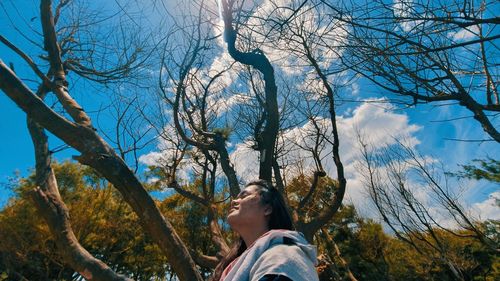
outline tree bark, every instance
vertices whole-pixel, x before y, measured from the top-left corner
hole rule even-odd
[[[41,127],[30,118],[27,121],[29,130],[35,150],[36,168],[36,181],[37,187],[30,192],[38,211],[43,217],[47,223],[50,231],[53,236],[59,252],[75,271],[79,272],[86,280],[131,280],[122,275],[116,273],[104,263],[100,260],[95,258],[85,249],[81,246],[73,232],[69,218],[69,212],[59,193],[57,181],[50,163],[51,161],[48,148],[47,137]]]
[[[100,136],[89,126],[74,123],[69,121],[52,110],[25,85],[18,78],[0,59],[0,89],[12,100],[32,119],[69,145],[78,150],[82,155],[76,158],[80,163],[91,166],[99,172],[120,191],[125,201],[129,204],[140,219],[141,224],[146,231],[160,247],[165,254],[179,278],[187,281],[198,280],[202,279],[186,247],[168,220],[165,219],[149,194],[126,164]]]
[[[52,1],[48,0],[42,0],[40,6],[41,22],[44,38],[44,49],[49,53],[49,60],[54,80],[52,84],[52,91],[54,92],[64,108],[73,119],[76,122],[80,124],[90,126],[90,119],[84,111],[75,100],[71,97],[67,91],[67,83],[66,76],[61,57],[61,51],[57,39],[53,14],[52,11]]]
[[[227,49],[232,58],[243,64],[249,65],[260,71],[264,77],[265,87],[265,101],[266,121],[265,126],[257,141],[260,153],[259,178],[272,182],[273,166],[275,155],[275,149],[279,126],[279,113],[277,99],[277,89],[273,67],[265,55],[259,49],[246,53],[242,52],[236,49],[236,43],[237,33],[233,27],[232,7],[227,0],[222,0],[224,24],[224,37],[227,43]]]
[[[215,145],[215,150],[220,156],[219,160],[224,173],[227,177],[230,191],[231,198],[236,198],[240,191],[240,189],[235,169],[234,168],[230,161],[229,154],[225,145],[225,140],[221,134],[217,133],[214,139]]]
[[[334,216],[337,211],[341,206],[345,194],[347,182],[344,174],[344,170],[339,151],[339,147],[340,143],[336,120],[335,100],[334,91],[328,80],[327,76],[324,74],[316,60],[312,54],[307,43],[303,39],[303,46],[306,52],[306,57],[315,70],[320,79],[326,91],[328,102],[333,139],[332,148],[333,159],[336,167],[338,186],[335,187],[334,194],[332,200],[332,204],[327,207],[317,216],[308,222],[300,224],[306,238],[311,240],[315,233]]]

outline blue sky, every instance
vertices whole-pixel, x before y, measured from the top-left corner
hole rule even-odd
[[[24,176],[28,175],[34,166],[34,153],[31,140],[26,125],[26,115],[2,92],[0,96],[0,117],[5,121],[0,123],[1,136],[0,141],[0,207],[4,205],[12,194],[8,187],[9,180],[17,175]],[[43,45],[40,34],[39,0],[9,0],[0,2],[0,34],[33,58],[37,62],[41,61],[37,56],[41,53],[39,47],[28,42],[32,40]],[[105,130],[112,126],[110,114],[105,113],[96,114],[102,107],[109,106],[109,98],[106,92],[94,85],[84,83],[80,80],[75,83],[79,87],[70,89],[73,96],[92,118],[94,126]],[[127,6],[121,1],[74,1],[89,4],[89,9],[97,10],[105,15],[113,15],[118,11],[139,10],[136,5],[139,5],[141,10],[150,16],[141,18],[145,25],[153,26],[163,20],[150,11],[154,7],[131,1]],[[0,59],[7,64],[13,63],[16,74],[22,79],[27,78],[24,82],[35,91],[37,83],[30,83],[30,79],[36,79],[33,72],[20,57],[4,45],[0,43]],[[60,161],[71,160],[71,156],[78,155],[77,151],[65,146],[63,150],[56,152],[54,158]],[[49,146],[51,150],[58,149],[65,144],[48,132],[49,138]],[[165,1],[164,5],[168,9],[175,5],[175,1]],[[127,20],[122,11],[116,19],[121,20]],[[18,30],[22,32],[26,36],[20,36]],[[138,24],[142,24],[138,19],[134,19]]]
[[[458,164],[467,164],[473,159],[489,157],[496,159],[500,159],[500,152],[496,143],[492,142],[459,142],[446,139],[485,139],[487,136],[476,121],[471,118],[447,122],[440,121],[462,116],[470,116],[470,113],[457,106],[420,105],[416,107],[391,111],[399,118],[408,118],[405,124],[419,127],[412,134],[420,143],[417,147],[422,153],[442,161],[448,170],[455,170],[459,168]],[[0,92],[0,121],[0,131],[3,135],[0,139],[0,206],[6,203],[11,193],[5,186],[9,178],[17,171],[23,176],[27,175],[34,164],[33,149],[26,127],[25,114],[11,101],[4,94]],[[38,31],[39,27],[38,10],[38,1],[32,0],[0,1],[0,34],[4,36],[29,54],[37,53],[35,48],[12,27],[15,26],[28,34],[29,38],[39,39],[41,37],[29,29],[30,25]],[[75,97],[87,111],[92,112],[98,109],[108,101],[106,95],[98,92],[95,88],[81,86],[73,91]],[[473,187],[467,190],[467,203],[472,204],[485,201],[494,192],[499,191],[499,186],[485,182],[468,182]],[[33,72],[15,54],[4,46],[0,44],[0,59],[8,64],[12,62],[19,77],[24,78],[34,78]],[[364,81],[358,81],[357,86],[361,92],[360,97],[367,97],[380,98],[380,91]],[[347,120],[361,107],[362,103],[345,103],[340,114]],[[55,159],[62,160],[69,159],[78,153],[71,149],[66,149],[55,154]],[[53,149],[63,144],[54,137],[50,137],[50,146]],[[154,145],[141,152],[144,154],[158,150]],[[109,122],[110,118],[101,116],[100,123]],[[343,138],[343,142],[348,143],[352,140]],[[100,4],[106,10],[106,4]],[[497,129],[500,122],[496,120]],[[4,15],[11,15],[10,19]],[[33,87],[35,84],[27,84]],[[103,124],[104,128],[109,124]],[[110,10],[114,7],[109,6]]]
[[[0,155],[2,155],[0,163],[0,183],[6,183],[8,178],[17,170],[24,176],[28,168],[33,166],[34,162],[33,152],[26,126],[26,116],[19,108],[2,93],[0,96],[0,114],[4,122],[0,122],[0,129],[2,133],[0,149]],[[12,7],[9,2],[2,1],[0,4],[1,13],[0,22],[0,31],[2,35],[21,47],[27,46],[16,33],[9,20],[5,15],[4,9],[11,14],[13,19],[18,18],[20,13],[24,14],[29,19],[35,15],[30,6],[34,5],[34,1],[19,1],[21,5],[17,10]],[[13,63],[20,66],[15,70],[19,76],[24,77],[31,75],[16,56],[8,49],[4,45],[0,45],[0,58],[6,63]],[[0,187],[0,205],[5,202],[10,193],[2,187]]]

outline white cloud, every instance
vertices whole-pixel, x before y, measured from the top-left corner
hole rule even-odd
[[[234,61],[227,52],[221,50],[221,53],[214,59],[212,63],[208,69],[208,74],[211,78],[223,71],[228,69]],[[233,83],[237,78],[237,72],[229,70],[231,71],[225,71],[218,80],[223,86],[227,87]]]
[[[251,148],[251,143],[247,141],[247,142],[240,143],[235,145],[235,150],[230,155],[230,159],[233,164],[238,176],[246,182],[253,180],[258,178],[259,165],[258,152]]]
[[[181,143],[180,137],[176,132],[174,126],[168,126],[164,128],[163,137],[158,138],[159,141],[157,147],[158,151],[152,151],[139,157],[139,162],[147,166],[160,167],[167,167],[172,165],[175,160],[179,158],[180,152],[177,148],[176,144]],[[176,174],[178,181],[185,181],[189,180],[189,176],[191,172],[190,168],[192,165],[192,159],[184,157],[180,163],[176,172]],[[153,182],[158,180],[157,178],[153,177],[147,181]]]
[[[283,34],[272,22],[286,21],[289,26],[295,29],[295,32],[302,33],[306,37],[311,48],[312,55],[317,59],[321,68],[326,69],[338,58],[342,48],[335,48],[341,44],[347,36],[346,25],[339,21],[333,21],[329,18],[324,16],[318,7],[314,7],[306,4],[296,14],[294,10],[303,4],[303,0],[277,0],[273,1],[263,1],[256,7],[246,23],[241,25],[238,32],[242,34],[235,44],[242,43],[243,38],[251,38],[257,45],[252,48],[259,47],[272,63],[274,67],[279,68],[287,75],[301,75],[310,68],[309,63],[306,59],[303,45],[297,35]],[[218,38],[217,43],[224,51],[227,47],[222,35],[223,31],[223,23],[219,19],[219,24],[213,24],[213,33]],[[251,26],[245,30],[245,26]]]
[[[301,41],[306,40],[310,53],[317,61],[320,68],[324,70],[329,69],[331,65],[339,59],[343,49],[339,47],[347,36],[346,25],[342,22],[329,19],[326,19],[320,10],[308,5],[303,6],[300,12],[290,19],[293,10],[288,8],[283,8],[284,5],[279,6],[273,9],[270,15],[256,13],[261,18],[273,17],[283,20],[287,19],[289,28],[294,29],[294,33],[279,33],[274,40],[266,42],[264,37],[261,40],[266,43],[261,47],[272,62],[288,75],[299,76],[303,76],[305,72],[310,72],[312,69],[310,65],[312,63],[305,57],[307,52]],[[297,7],[302,1],[289,1],[289,5]],[[263,4],[270,6],[268,1]],[[302,38],[296,34],[301,34]],[[259,33],[254,36],[258,37]]]
[[[450,32],[447,36],[455,41],[461,41],[473,39],[478,37],[479,31],[479,30],[478,26],[472,26],[470,27],[461,29],[460,31],[454,32]]]
[[[472,212],[481,220],[491,219],[494,220],[500,220],[500,191],[497,191],[490,194],[488,198],[484,201],[473,204],[472,208]]]
[[[400,18],[400,25],[402,29],[402,30],[407,32],[410,31],[416,26],[423,22],[422,20],[408,20],[404,18],[413,17],[412,11],[414,14],[414,7],[415,5],[414,0],[394,0],[393,9],[394,15],[399,18]]]
[[[208,108],[212,109],[219,116],[231,110],[235,106],[239,104],[244,104],[250,102],[251,98],[248,94],[240,93],[232,93],[229,97],[225,97],[218,95],[214,95],[210,96],[207,100]]]
[[[362,178],[356,166],[359,152],[359,146],[357,140],[357,131],[359,131],[373,143],[382,145],[395,143],[396,139],[406,138],[413,146],[419,143],[418,139],[412,135],[420,129],[420,127],[409,123],[408,115],[396,113],[378,103],[364,103],[355,108],[351,116],[337,116],[337,123],[340,140],[340,151],[346,177],[348,181],[346,199],[351,202],[364,213],[369,213],[365,209],[367,199],[362,182]],[[284,175],[289,179],[300,170],[307,172],[315,169],[314,161],[308,152],[298,147],[309,144],[313,140],[307,135],[312,129],[312,123],[308,122],[302,126],[294,128],[284,132],[283,138],[291,152],[279,160],[289,168]],[[249,147],[253,144],[248,142],[237,145],[231,155],[237,174],[245,182],[258,177],[258,153]],[[336,169],[331,154],[331,144],[326,144],[321,155],[324,159],[324,168],[329,176],[336,177]],[[326,135],[332,139],[330,121],[326,118],[318,118],[317,122],[326,129]]]
[[[161,159],[165,158],[164,155],[164,153],[160,152],[149,152],[149,153],[142,155],[139,158],[140,163],[141,163],[148,166],[153,166],[158,165]]]
[[[351,91],[350,92],[351,96],[358,96],[360,92],[360,87],[358,83],[354,82],[350,84]]]

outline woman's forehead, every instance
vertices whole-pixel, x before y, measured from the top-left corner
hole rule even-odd
[[[240,191],[239,196],[248,194],[252,194],[257,192],[259,188],[257,185],[251,185],[249,186],[248,186],[241,190],[241,193]]]

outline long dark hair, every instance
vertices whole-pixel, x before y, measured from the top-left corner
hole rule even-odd
[[[259,194],[261,197],[261,203],[270,205],[272,209],[272,213],[270,215],[268,225],[269,230],[274,229],[282,229],[293,230],[295,229],[289,212],[288,211],[286,204],[282,195],[272,184],[264,180],[256,180],[248,183],[244,186],[247,187],[253,185],[257,186]],[[241,255],[247,248],[247,246],[242,238],[240,237],[233,245],[225,257],[221,259],[210,279],[212,281],[219,281],[225,268],[235,259]]]

